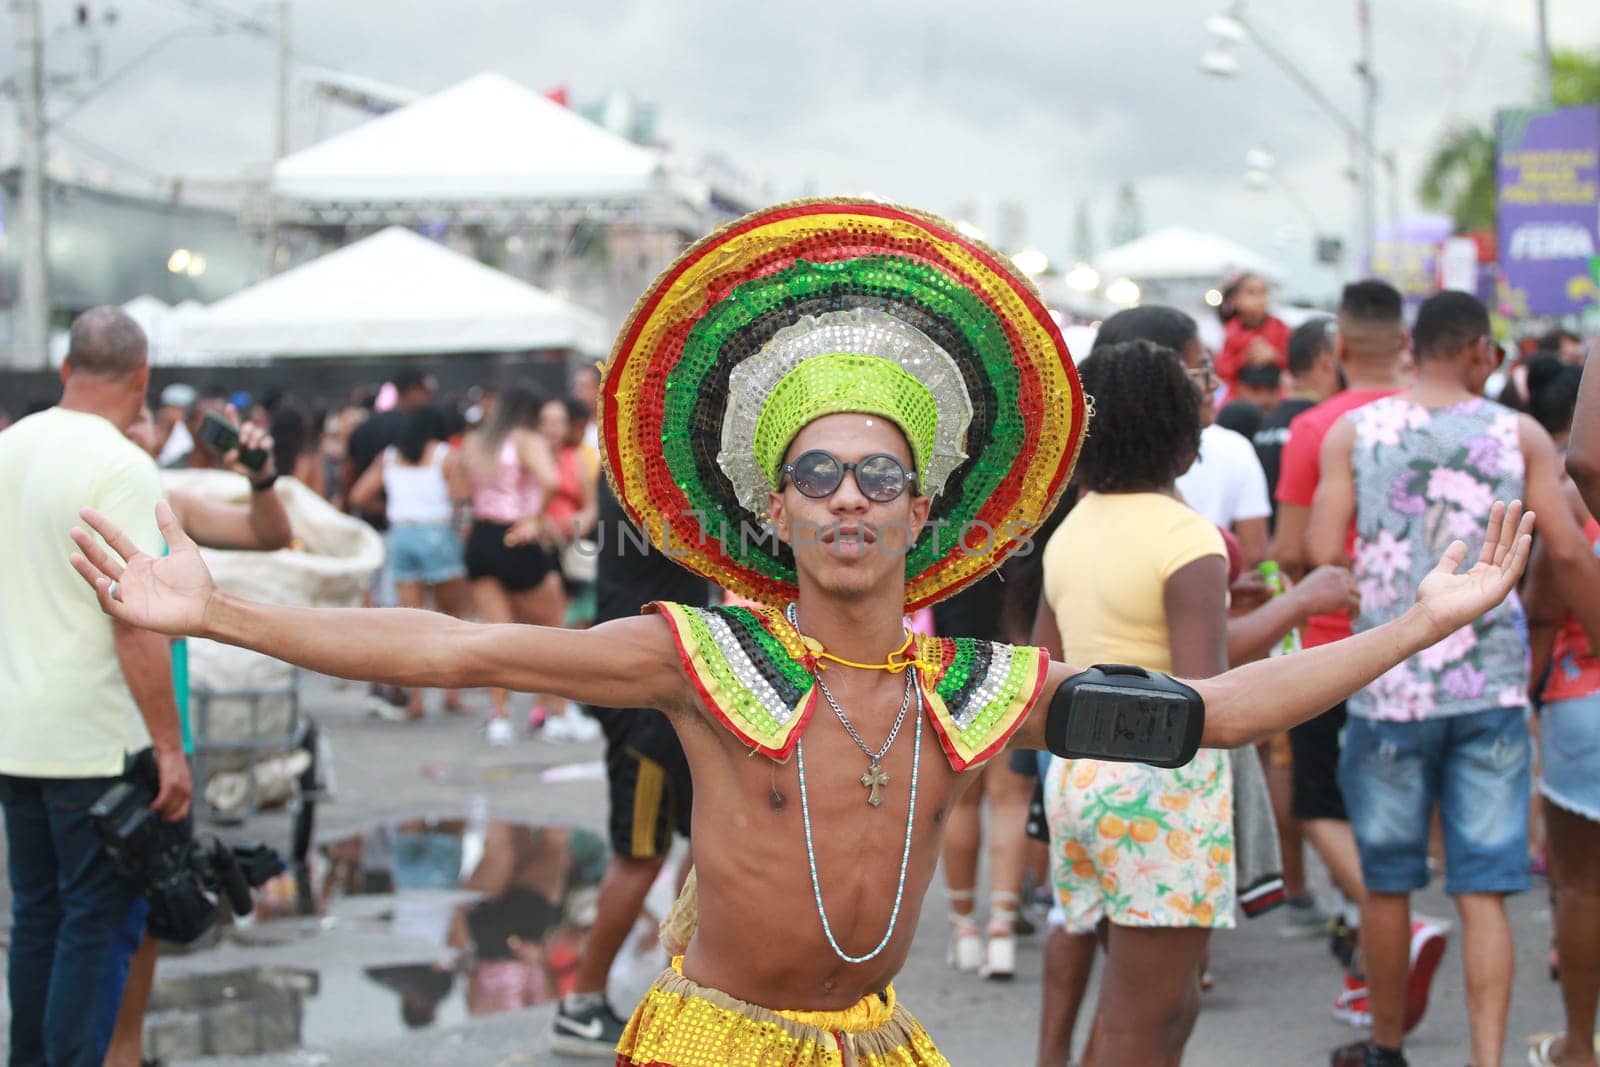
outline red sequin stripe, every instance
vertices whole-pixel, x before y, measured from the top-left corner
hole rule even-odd
[[[783,253],[761,257],[759,263],[719,276],[709,289],[717,303],[740,285],[791,267],[798,258],[821,264],[844,261],[868,254],[900,255],[941,271],[977,296],[1003,326],[1011,352],[1025,351],[1020,335],[979,281],[951,260],[927,247],[909,246],[899,239],[884,239],[871,246],[841,247],[829,232],[791,244]],[[1038,425],[1043,404],[1042,398],[1030,404],[1030,396],[1040,398],[1041,374],[1031,361],[1013,356],[1013,366],[1018,374],[1018,404],[1025,414],[1034,413],[1032,420],[1023,422],[1023,441],[1014,464],[1020,476],[1001,483],[972,518],[1000,527],[994,520],[1006,518],[1022,493],[1039,447]],[[924,580],[952,564],[959,554],[952,552],[929,566],[918,578]],[[1004,530],[995,529],[997,556],[1018,540],[1002,537]],[[1074,420],[1082,419],[1081,389],[1074,391]],[[969,531],[969,538],[986,539],[981,527]],[[1059,486],[1064,470],[1055,470],[1052,484]],[[1075,371],[1067,355],[1069,377],[1075,378]],[[982,576],[981,572],[962,582],[962,587]],[[964,245],[974,255],[977,249]]]
[[[816,204],[769,212],[749,219],[712,239],[682,260],[658,282],[648,301],[631,317],[616,356],[624,363],[640,354],[635,347],[644,325],[674,281],[713,249],[772,221],[816,214],[851,213],[904,221],[959,245],[988,266],[996,277],[1007,283],[1048,334],[1055,326],[1038,300],[986,252],[917,216],[878,205]],[[1042,407],[1038,374],[1025,358],[1015,362],[1020,374],[1019,401],[1024,412]],[[978,516],[1005,515],[1022,491],[1022,477],[1002,485]],[[836,257],[852,257],[889,246],[908,254],[914,250],[898,248],[899,240],[864,242],[855,249],[833,245]],[[670,482],[663,515],[686,512],[687,498]],[[993,307],[985,291],[942,257],[931,252],[926,256],[941,264],[945,270],[967,280],[969,288]],[[1037,448],[1036,434],[1025,434],[1024,448],[1018,458],[1020,471],[1027,472]],[[613,471],[622,471],[618,438],[614,431],[608,432],[606,442]],[[615,426],[616,390],[622,376],[616,373],[603,399],[613,414],[607,426]],[[1020,337],[1003,314],[998,316],[1013,352],[1023,350]],[[1074,425],[1081,425],[1083,406],[1081,390],[1073,390]],[[1070,379],[1075,380],[1075,369],[1063,345],[1056,343]],[[925,578],[953,562],[954,554],[936,563],[921,577]],[[1067,464],[1059,466],[1052,480],[1051,495],[1060,486]],[[715,552],[709,554],[739,569],[717,542]],[[648,385],[653,377],[664,388],[666,368],[657,368],[658,373],[645,378]],[[623,501],[635,522],[641,521],[638,513],[627,500]],[[785,589],[787,584],[766,579],[774,589]],[[659,508],[660,499],[646,486],[647,494]],[[762,264],[768,270],[777,269],[775,261]]]
[[[955,771],[960,772],[991,759],[1004,748],[1022,725],[1038,700],[1046,680],[1050,659],[1041,648],[1038,654],[1038,669],[1033,687],[1023,708],[990,740],[990,744],[969,759],[961,756],[954,742],[953,732],[930,708],[927,713],[949,761]]]
[[[780,762],[786,761],[801,737],[816,708],[817,698],[815,686],[809,693],[781,749],[762,745],[725,712],[702,681],[700,668],[687,650],[673,606],[665,602],[653,601],[643,607],[642,613],[656,613],[665,618],[669,625],[682,666],[700,698],[702,705],[726,728],[752,750]]]

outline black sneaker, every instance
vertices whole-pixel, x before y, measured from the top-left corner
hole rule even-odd
[[[1347,971],[1353,968],[1355,959],[1358,933],[1345,922],[1342,916],[1335,916],[1330,925],[1330,952]]]
[[[1331,1057],[1331,1067],[1407,1067],[1407,1061],[1401,1052],[1382,1053],[1369,1041],[1360,1041],[1335,1050]]]
[[[550,1045],[554,1051],[573,1056],[611,1059],[615,1057],[617,1045],[626,1027],[626,1022],[615,1013],[607,1001],[601,1000],[597,1005],[577,1011],[569,1011],[564,1000],[558,1003],[557,1012],[552,1022],[550,1034]]]

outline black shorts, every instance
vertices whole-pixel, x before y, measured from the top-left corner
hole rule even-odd
[[[1013,773],[1027,777],[1039,778],[1039,751],[1032,749],[1013,749],[1008,755],[1008,761],[1009,770]]]
[[[687,761],[674,729],[663,713],[650,709],[619,709],[589,708],[589,713],[599,722],[606,737],[606,761],[610,803],[609,832],[612,848],[619,855],[643,859],[666,855],[675,831],[687,838],[690,832],[692,785]]]
[[[1332,819],[1348,822],[1349,818],[1338,782],[1341,734],[1347,719],[1346,705],[1342,702],[1330,710],[1289,730],[1293,761],[1292,772],[1292,816],[1298,819]]]
[[[473,579],[492,578],[499,581],[508,592],[521,592],[537,587],[555,567],[552,556],[536,542],[510,547],[505,546],[504,539],[511,526],[507,524],[476,520],[471,529],[464,552],[468,576]]]

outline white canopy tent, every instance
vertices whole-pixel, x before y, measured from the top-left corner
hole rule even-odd
[[[148,343],[150,364],[158,366],[182,363],[178,330],[178,321],[198,304],[190,302],[174,307],[151,295],[142,294],[120,306],[144,330]],[[70,333],[66,329],[54,332],[50,342],[51,365],[59,368],[69,348]]]
[[[621,138],[575,112],[497,73],[483,73],[284,158],[273,169],[273,194],[289,215],[369,214],[417,209],[437,213],[495,205],[584,205],[589,208],[663,198],[698,209],[708,204],[707,184],[669,168],[663,154]]]
[[[1271,282],[1282,282],[1289,274],[1280,264],[1241,245],[1216,235],[1182,228],[1166,228],[1108,250],[1097,259],[1095,266],[1103,279],[1127,278],[1141,283],[1147,280],[1196,280],[1219,285],[1228,274],[1239,271],[1258,273]]]
[[[562,349],[597,356],[607,351],[608,337],[597,315],[398,226],[330,253],[178,319],[178,329],[187,363],[255,362],[278,357],[356,356]]]

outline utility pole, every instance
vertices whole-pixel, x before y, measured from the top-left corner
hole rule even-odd
[[[17,86],[19,129],[20,192],[17,225],[20,282],[12,316],[13,335],[12,364],[19,368],[47,368],[50,306],[46,235],[45,138],[43,83],[43,43],[38,0],[12,0],[17,42]]]
[[[1543,107],[1553,107],[1552,62],[1548,28],[1547,0],[1535,0],[1538,56],[1538,104]]]
[[[290,153],[290,129],[292,51],[291,10],[289,0],[278,0],[278,73],[276,158],[280,160]]]
[[[275,164],[290,153],[290,129],[292,74],[292,51],[291,12],[289,0],[277,0],[278,78],[276,101],[276,127]],[[275,166],[269,170],[266,183],[267,213],[267,270],[269,275],[277,272],[279,259],[278,254],[280,234],[279,214],[274,185]]]
[[[1370,270],[1376,231],[1376,140],[1375,136],[1377,101],[1376,79],[1373,62],[1370,0],[1357,0],[1360,48],[1357,72],[1362,82],[1362,143],[1359,162],[1361,208],[1361,241],[1357,251],[1359,270]]]

